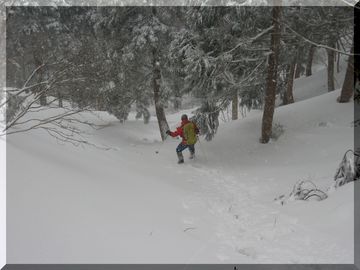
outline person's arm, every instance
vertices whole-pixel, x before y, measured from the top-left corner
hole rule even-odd
[[[181,135],[181,128],[177,128],[177,130],[173,132],[169,130],[166,132],[167,134],[173,137],[176,137]]]

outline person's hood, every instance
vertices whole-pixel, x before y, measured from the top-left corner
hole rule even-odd
[[[190,122],[188,119],[186,120],[182,120],[181,122],[181,126],[182,126]]]

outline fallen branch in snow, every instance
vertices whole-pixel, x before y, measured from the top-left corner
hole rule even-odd
[[[288,195],[282,195],[274,199],[275,201],[279,201],[282,205],[289,201],[298,200],[304,200],[315,199],[319,201],[326,199],[328,196],[328,192],[341,186],[353,181],[360,179],[360,152],[349,149],[345,153],[336,171],[334,178],[335,183],[327,189],[327,192],[325,192],[317,188],[317,186],[313,182],[309,181],[305,181],[299,180],[294,186],[292,192]]]
[[[100,146],[94,143],[91,143],[87,135],[86,129],[99,129],[104,127],[88,121],[82,113],[92,113],[91,107],[77,108],[68,103],[57,106],[54,103],[60,99],[53,97],[59,91],[59,87],[65,83],[76,82],[85,78],[76,77],[70,74],[75,67],[66,63],[60,62],[49,64],[43,64],[33,70],[21,88],[17,88],[5,89],[5,95],[0,102],[0,109],[6,109],[6,116],[0,123],[0,138],[6,135],[10,135],[40,129],[45,131],[59,142],[64,143],[69,143],[75,146],[84,145],[89,145],[104,150],[112,149],[106,146]],[[32,82],[41,70],[50,65],[56,67],[52,73],[48,74],[48,78],[44,81],[33,83]],[[45,94],[46,104],[41,104],[41,99]]]
[[[273,228],[275,228],[277,221],[277,217],[275,216]]]
[[[277,198],[275,198],[275,201],[279,201],[282,205],[289,201],[300,200],[310,200],[308,199],[313,198],[318,201],[326,199],[328,196],[325,192],[317,188],[317,187],[313,182],[309,181],[307,181],[299,180],[294,186],[292,191],[288,196],[282,195]]]
[[[0,138],[6,134],[7,136],[18,133],[27,132],[31,130],[41,129],[47,132],[50,136],[54,138],[59,142],[65,143],[69,143],[75,146],[86,145],[92,146],[99,149],[104,150],[109,150],[112,148],[105,146],[100,146],[94,143],[91,143],[89,139],[85,136],[89,134],[84,131],[84,128],[89,127],[93,129],[98,129],[102,128],[95,124],[85,120],[81,120],[80,115],[86,111],[84,110],[79,110],[71,111],[72,110],[59,113],[54,116],[50,116],[42,119],[38,118],[31,118],[17,123],[10,129],[5,132],[0,133]]]
[[[186,232],[190,230],[194,230],[197,228],[195,227],[190,227],[186,228],[182,231]]]

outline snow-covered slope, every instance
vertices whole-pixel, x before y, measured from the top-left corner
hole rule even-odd
[[[275,111],[275,121],[283,125],[285,132],[278,140],[265,145],[259,143],[261,123],[261,111],[253,111],[245,119],[221,124],[217,135],[212,142],[201,141],[196,145],[197,157],[195,161],[186,160],[189,153],[185,152],[186,164],[176,165],[175,147],[181,141],[171,138],[164,143],[160,142],[157,124],[154,119],[146,126],[141,121],[131,120],[123,124],[105,113],[97,113],[108,124],[105,128],[95,131],[92,141],[100,145],[105,144],[114,148],[106,151],[91,147],[81,148],[60,144],[43,132],[36,131],[8,136],[7,169],[7,216],[8,232],[7,263],[353,263],[353,230],[353,185],[349,184],[330,194],[329,198],[323,201],[300,201],[290,202],[282,206],[275,202],[274,198],[282,194],[288,194],[299,179],[312,181],[324,190],[331,185],[334,172],[346,149],[353,148],[353,103],[339,104],[335,101],[339,90],[289,105],[280,107]],[[171,127],[175,128],[183,111],[168,117]]]
[[[299,78],[294,80],[294,97],[295,101],[299,101],[307,99],[316,96],[327,93],[328,92],[327,79],[327,69],[323,67],[324,68],[319,68],[315,70],[310,78],[303,76]],[[345,76],[347,65],[347,63],[343,57],[341,63],[339,67],[339,72],[335,71],[334,74],[334,78],[335,88],[341,88]]]

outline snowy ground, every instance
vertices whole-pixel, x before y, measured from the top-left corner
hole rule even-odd
[[[7,244],[7,263],[348,263],[352,264],[354,259],[353,185],[349,184],[335,191],[324,201],[296,201],[281,205],[273,200],[280,195],[290,193],[293,186],[298,180],[311,180],[324,190],[332,185],[335,170],[345,150],[353,148],[353,103],[339,104],[335,102],[339,91],[323,94],[324,88],[319,86],[314,93],[303,94],[297,103],[277,108],[274,121],[283,125],[285,132],[278,140],[265,145],[259,143],[262,111],[252,111],[245,119],[221,124],[216,138],[210,142],[201,141],[196,146],[198,158],[194,161],[187,160],[189,152],[185,152],[186,164],[176,165],[175,147],[181,141],[171,138],[161,143],[155,118],[147,125],[135,120],[121,124],[113,117],[103,113],[97,113],[108,125],[94,133],[93,142],[110,146],[115,149],[106,151],[91,147],[83,148],[60,144],[39,130],[7,137],[7,199]],[[171,127],[175,128],[183,111],[167,116]],[[317,73],[305,82],[312,85],[319,83]],[[297,81],[295,98],[306,85]]]

